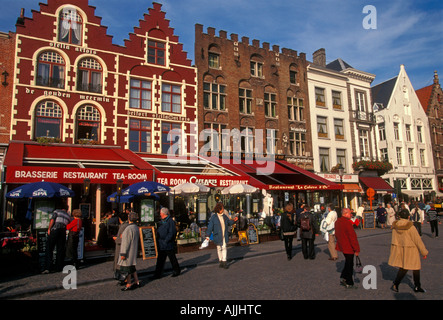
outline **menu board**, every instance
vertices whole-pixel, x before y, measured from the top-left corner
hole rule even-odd
[[[249,244],[258,244],[259,242],[258,232],[256,226],[252,223],[248,225],[247,233],[248,237]]]
[[[143,260],[157,258],[157,245],[156,241],[155,228],[152,226],[149,226],[145,227],[139,227],[140,233],[141,248],[142,252]]]
[[[54,201],[46,200],[35,200],[34,209],[35,212],[34,217],[34,229],[48,229],[52,213],[55,209],[55,205]]]
[[[363,214],[363,228],[366,229],[375,229],[375,215],[374,211],[364,211]]]
[[[79,206],[80,211],[81,209],[82,215],[82,219],[89,219],[90,216],[91,206],[89,203],[81,203]]]
[[[154,205],[155,203],[153,199],[144,199],[140,201],[141,205],[141,209],[140,222],[143,223],[150,222],[154,222]]]

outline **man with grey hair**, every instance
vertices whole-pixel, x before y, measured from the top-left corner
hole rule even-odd
[[[157,230],[158,250],[159,250],[154,278],[159,279],[161,276],[167,256],[168,257],[172,266],[173,270],[173,277],[177,277],[180,273],[180,269],[175,253],[175,240],[177,231],[175,222],[170,215],[168,208],[162,207],[160,211],[160,215],[161,219]]]

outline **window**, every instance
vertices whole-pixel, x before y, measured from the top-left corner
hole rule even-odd
[[[432,186],[432,179],[422,179],[422,186],[424,190],[429,190],[433,189]]]
[[[131,119],[130,118],[129,139],[129,150],[136,152],[151,152],[151,142],[152,122],[147,120]]]
[[[98,110],[93,106],[89,105],[86,105],[79,108],[77,112],[77,140],[84,140],[99,141],[100,129],[100,114]]]
[[[162,87],[162,111],[164,112],[181,113],[181,87],[176,85],[167,84],[163,84]]]
[[[345,170],[346,173],[346,150],[344,149],[337,149],[336,152],[337,160],[337,164],[341,164]]]
[[[305,156],[306,144],[306,133],[302,132],[296,132],[290,131],[289,134],[289,152],[291,155],[298,156]]]
[[[341,92],[336,91],[332,91],[333,108],[337,110],[342,110]]]
[[[359,129],[359,141],[361,156],[364,157],[369,157],[369,132],[366,130]]]
[[[406,124],[405,127],[406,141],[411,141],[411,126],[408,124]]]
[[[303,99],[301,99],[294,97],[287,97],[288,115],[289,120],[296,121],[304,121],[304,103]]]
[[[66,7],[60,12],[59,21],[59,31],[58,40],[61,42],[77,45],[81,45],[83,28],[83,21],[81,16],[77,13],[76,9],[70,7]]]
[[[297,73],[296,71],[290,70],[289,73],[290,83],[296,85],[297,83]]]
[[[325,90],[322,88],[315,87],[315,94],[316,106],[325,107]]]
[[[413,166],[415,165],[414,156],[414,149],[412,148],[408,148],[408,153],[409,163],[412,167]]]
[[[39,55],[38,60],[37,76],[36,85],[63,89],[65,85],[64,74],[65,76],[65,62],[63,58],[57,53],[52,51],[48,51],[43,53]]]
[[[417,126],[417,138],[419,143],[422,143],[423,142],[422,127],[423,126]]]
[[[130,108],[142,109],[147,110],[152,110],[152,94],[151,81],[145,81],[134,79],[130,79]]]
[[[162,122],[162,154],[173,154],[180,155],[182,154],[181,133],[181,124]],[[170,149],[174,144],[174,148]],[[171,130],[176,130],[172,132]],[[171,135],[169,135],[170,133],[171,131]]]
[[[210,143],[209,147],[214,151],[229,151],[229,136],[224,136],[222,131],[227,129],[226,125],[215,123],[205,123],[203,128],[209,132],[205,132],[205,144]]]
[[[334,119],[334,125],[335,139],[338,140],[344,140],[344,128],[343,119]]]
[[[156,64],[159,65],[163,66],[166,64],[165,61],[165,56],[166,48],[165,43],[151,40],[148,40],[148,63]]]
[[[385,123],[382,123],[378,125],[379,140],[381,141],[385,141],[386,140],[386,136]]]
[[[276,103],[276,94],[272,93],[265,93],[264,96],[264,102],[265,112],[265,116],[270,117],[275,117],[277,116]]]
[[[318,137],[322,138],[326,138],[328,137],[327,122],[327,117],[317,116],[317,127]]]
[[[266,153],[269,154],[276,154],[278,138],[277,140],[277,131],[274,129],[266,129]]]
[[[59,105],[52,101],[44,101],[37,106],[35,116],[35,138],[42,137],[61,138],[62,113],[62,109]]]
[[[399,165],[403,165],[402,156],[402,148],[400,147],[396,147],[396,148],[397,164]]]
[[[411,178],[411,189],[414,190],[421,190],[421,179],[415,178]]]
[[[77,90],[95,93],[102,93],[102,67],[98,61],[92,58],[85,58],[80,61],[78,67],[78,71]]]
[[[356,104],[357,110],[361,112],[365,112],[367,111],[366,104],[366,96],[365,92],[357,91],[356,92]]]
[[[208,60],[209,68],[220,69],[220,55],[217,53],[213,52],[209,52],[208,56]]]
[[[426,160],[425,151],[424,149],[420,149],[419,153],[420,155],[420,160],[421,166],[426,166]]]
[[[212,84],[204,81],[203,88],[204,91],[203,96],[204,109],[222,110],[226,110],[226,86],[221,84]]]
[[[252,90],[248,89],[239,88],[239,103],[240,113],[252,114]]]
[[[400,124],[395,122],[393,123],[394,129],[394,139],[396,140],[400,140],[399,125]]]
[[[384,148],[380,149],[380,150],[382,161],[388,161],[389,157],[388,156],[388,150],[387,148]]]
[[[329,156],[329,149],[327,148],[319,148],[320,169],[320,172],[329,172],[330,165]]]
[[[263,63],[256,61],[250,61],[250,70],[251,76],[258,77],[263,77]]]
[[[240,128],[241,136],[241,151],[245,153],[253,153],[254,150],[253,147],[254,138],[253,133],[253,128],[246,127],[242,127]]]

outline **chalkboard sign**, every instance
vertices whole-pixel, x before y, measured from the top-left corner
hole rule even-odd
[[[363,228],[366,229],[375,229],[375,213],[372,211],[364,211],[363,214]]]
[[[155,228],[152,226],[149,226],[145,227],[139,227],[140,233],[141,246],[142,252],[143,260],[157,258],[157,245],[156,241]]]
[[[241,246],[246,245],[250,244],[249,243],[247,233],[246,231],[238,231],[238,234],[239,242]]]
[[[249,244],[258,244],[259,242],[258,232],[256,226],[252,223],[251,222],[248,226],[248,231],[247,229],[248,237]]]
[[[46,266],[46,256],[47,236],[47,229],[39,229],[41,230],[37,230],[37,247],[39,258],[39,262],[40,270],[44,270]]]

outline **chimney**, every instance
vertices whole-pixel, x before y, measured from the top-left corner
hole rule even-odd
[[[324,67],[326,66],[326,55],[325,50],[326,49],[322,48],[317,50],[313,53],[313,62],[316,66],[317,65]]]
[[[20,17],[17,18],[16,25],[22,25],[23,27],[24,23],[24,19],[25,9],[23,8],[21,8]]]

